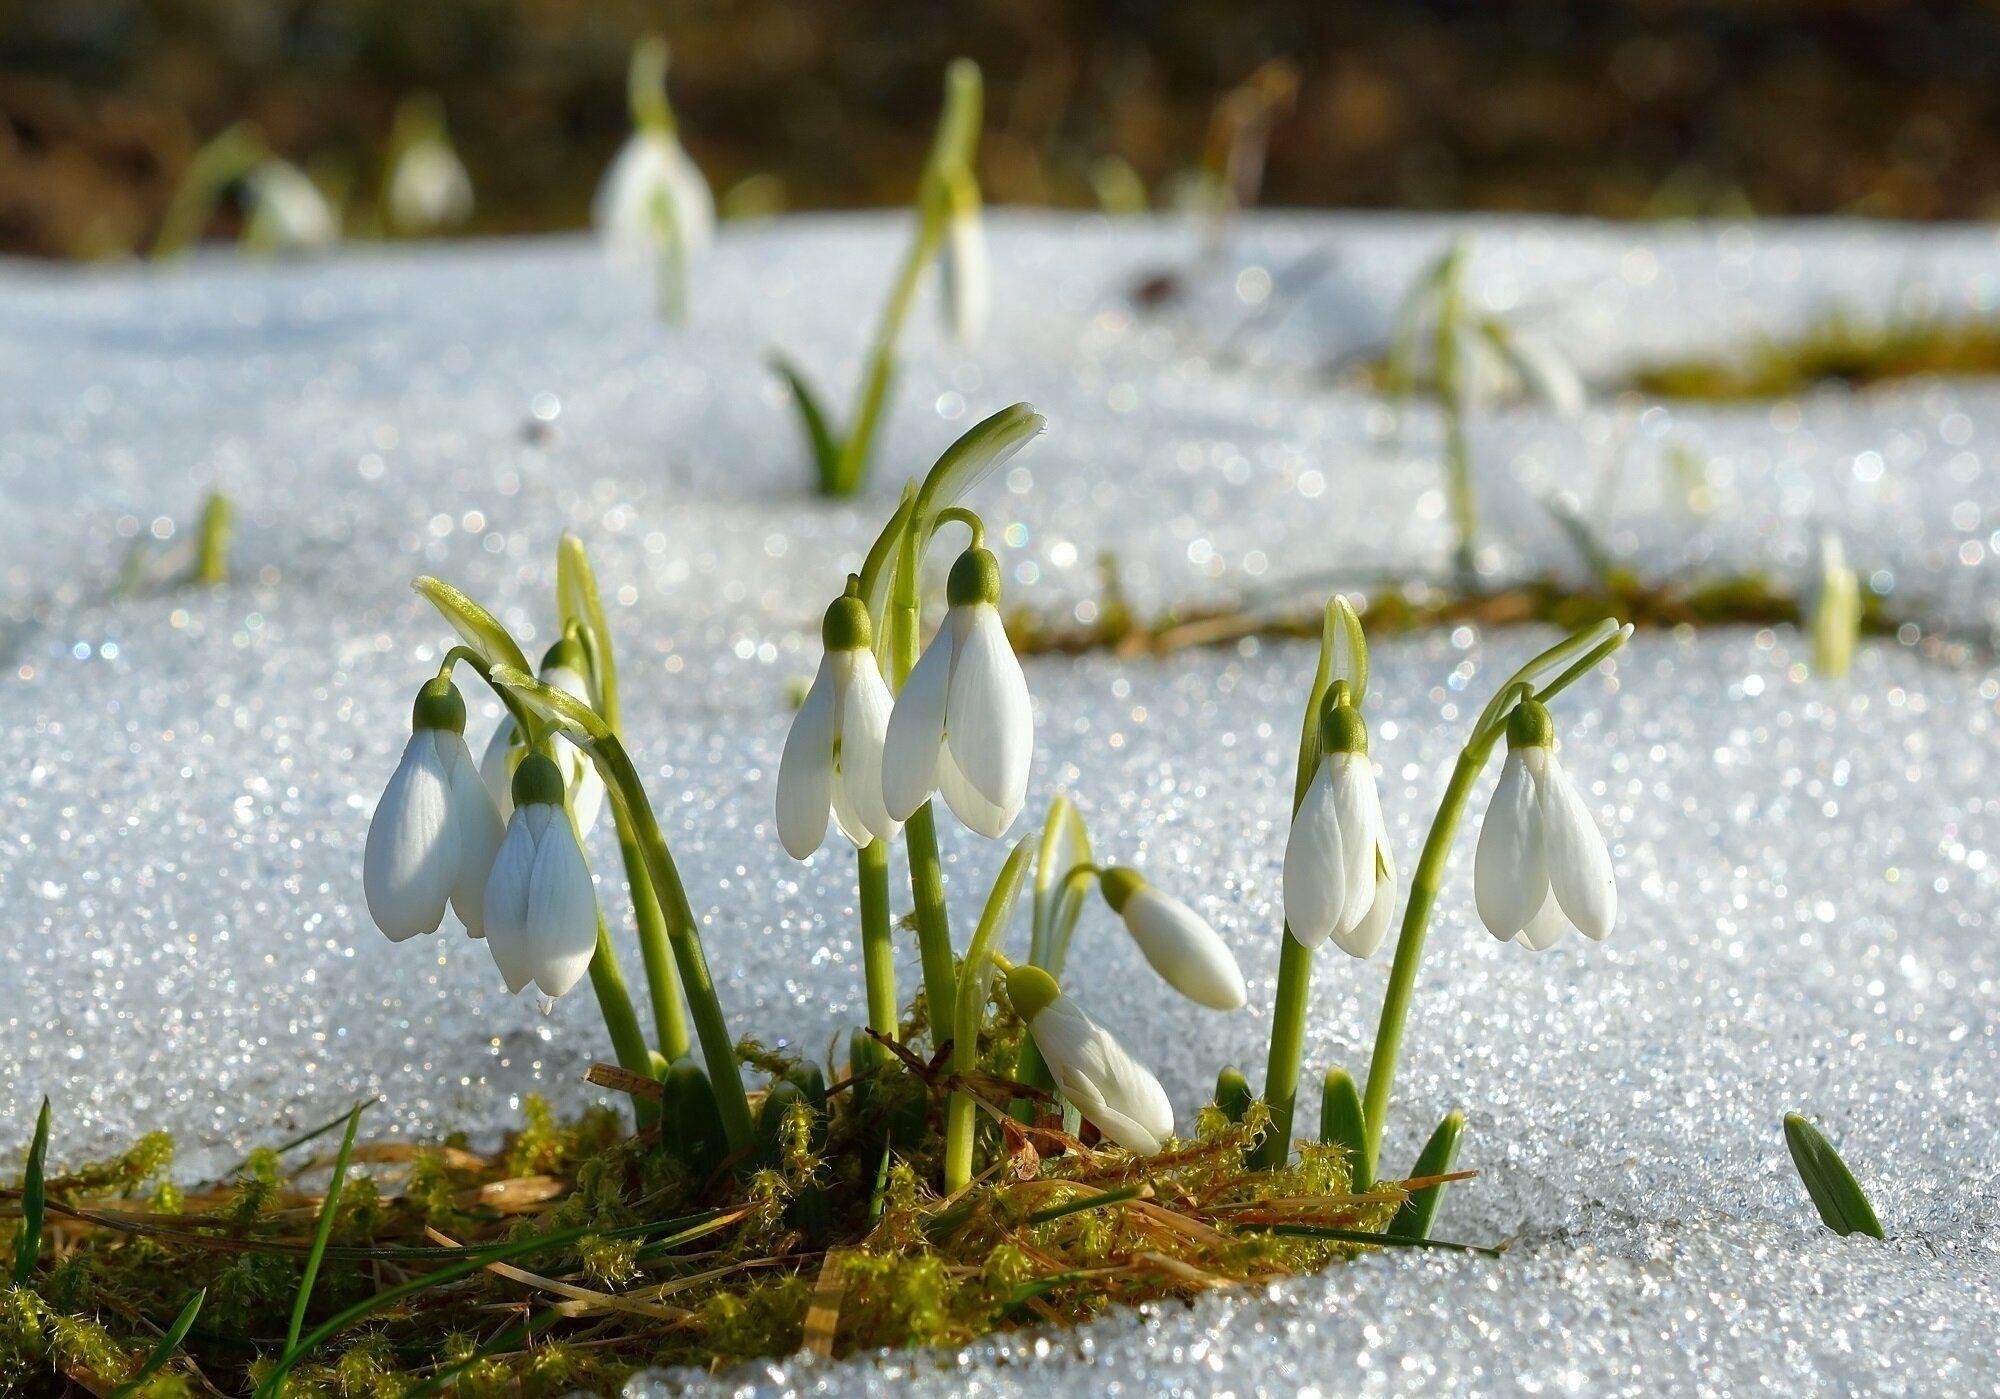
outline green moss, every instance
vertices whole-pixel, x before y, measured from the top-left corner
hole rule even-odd
[[[1930,316],[1874,325],[1844,311],[1826,315],[1794,339],[1762,339],[1734,356],[1677,360],[1642,367],[1631,376],[1632,387],[1656,396],[1712,401],[1764,400],[1789,397],[1826,384],[1863,388],[1918,376],[1980,376],[2000,373],[2000,319],[1947,320]]]

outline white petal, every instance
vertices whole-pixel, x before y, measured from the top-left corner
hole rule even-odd
[[[860,827],[848,834],[862,836],[859,845],[874,837],[888,842],[901,831],[901,823],[890,818],[882,798],[883,749],[894,702],[871,651],[865,649],[853,652],[853,667],[841,708],[840,760],[835,786],[838,804],[844,804]]]
[[[1327,756],[1326,766],[1341,835],[1342,883],[1344,896],[1339,917],[1333,930],[1336,934],[1350,932],[1365,918],[1372,906],[1382,822],[1372,765],[1366,754],[1338,753]]]
[[[452,905],[470,937],[483,937],[484,889],[504,833],[504,824],[495,809],[480,771],[474,764],[461,735],[439,733],[439,747],[447,771],[453,828],[460,853],[451,894]]]
[[[485,941],[509,991],[517,994],[535,978],[528,921],[529,898],[539,832],[547,830],[547,807],[538,805],[514,812],[492,866],[483,897]]]
[[[452,828],[449,774],[436,741],[439,731],[426,729],[413,733],[372,817],[364,849],[364,893],[373,921],[393,942],[437,930],[459,866],[459,852]]]
[[[1514,940],[1528,949],[1539,952],[1555,946],[1571,929],[1571,925],[1563,913],[1552,890],[1545,897],[1541,908],[1523,928]]]
[[[1564,417],[1575,417],[1582,413],[1586,404],[1585,386],[1573,362],[1550,342],[1532,333],[1513,332],[1510,346],[1515,363],[1529,393]]]
[[[934,637],[896,697],[885,738],[883,761],[883,795],[886,812],[895,821],[905,821],[937,791],[952,663],[953,633],[949,625]]]
[[[1335,800],[1326,763],[1322,763],[1293,819],[1285,853],[1283,878],[1285,921],[1293,937],[1309,949],[1316,948],[1330,936],[1340,921],[1345,895],[1345,862]]]
[[[990,268],[982,220],[975,214],[950,218],[939,263],[948,332],[956,342],[969,343],[978,340],[984,333],[991,302]]]
[[[598,918],[596,897],[590,871],[567,816],[557,810],[539,844],[530,882],[527,910],[528,940],[535,981],[546,995],[557,998],[572,988],[588,969],[595,948]]]
[[[1396,896],[1396,881],[1393,864],[1384,846],[1380,852],[1382,861],[1375,880],[1372,900],[1366,915],[1351,930],[1334,932],[1334,941],[1350,955],[1364,959],[1373,955],[1381,946],[1393,916]]]
[[[1008,813],[1008,825],[1024,803],[1033,750],[1032,712],[1024,674],[1008,640],[999,613],[991,604],[974,604],[953,619],[958,641],[947,701],[945,742],[952,764],[987,804]],[[981,832],[996,837],[1006,831],[1003,825],[998,832]]]
[[[794,859],[804,860],[817,850],[824,839],[834,780],[833,749],[838,723],[836,653],[829,653],[822,661],[806,697],[792,723],[781,758],[777,785],[776,814],[781,843]]]
[[[1524,750],[1510,751],[1481,826],[1474,864],[1475,902],[1482,921],[1497,939],[1509,940],[1532,920],[1549,894],[1541,817],[1533,782],[1522,755]]]
[[[1173,1132],[1172,1107],[1157,1079],[1129,1055],[1114,1038],[1095,1024],[1069,997],[1060,996],[1037,1015],[1029,1028],[1063,1095],[1110,1140],[1142,1155],[1158,1152]]]
[[[691,256],[704,252],[712,238],[714,219],[713,197],[704,178],[678,142],[657,133],[635,132],[620,150],[601,181],[593,205],[593,221],[613,253],[628,260],[650,256],[660,245],[659,200],[665,197],[686,252]]]
[[[1544,831],[1550,884],[1565,917],[1587,937],[1603,941],[1615,922],[1617,900],[1614,874],[1605,844],[1584,802],[1551,751],[1537,786]]]
[[[1183,903],[1148,885],[1132,893],[1122,914],[1125,925],[1149,963],[1174,988],[1197,1003],[1217,1010],[1237,1010],[1247,1002],[1247,989],[1237,961],[1214,928]]]
[[[506,822],[513,813],[512,786],[513,773],[526,753],[525,744],[519,741],[519,731],[511,715],[506,715],[500,720],[483,753],[478,768],[501,821]]]

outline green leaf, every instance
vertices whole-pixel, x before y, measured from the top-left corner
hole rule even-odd
[[[720,1168],[727,1150],[727,1140],[713,1086],[704,1068],[690,1056],[677,1059],[664,1076],[661,1117],[663,1139],[669,1151],[683,1162],[698,1181],[705,1181]]]
[[[15,1286],[26,1286],[31,1279],[40,1253],[46,1206],[45,1164],[50,1125],[51,1106],[46,1096],[41,1107],[26,1163],[21,1195],[22,1220],[17,1235],[12,1279]]]
[[[1350,1190],[1359,1193],[1371,1188],[1373,1178],[1368,1159],[1363,1104],[1355,1083],[1347,1072],[1338,1068],[1327,1071],[1323,1082],[1320,1133],[1322,1143],[1341,1146],[1346,1153],[1350,1170]]]
[[[1227,1120],[1233,1123],[1241,1123],[1248,1112],[1253,1100],[1251,1089],[1246,1077],[1241,1070],[1232,1065],[1224,1068],[1219,1072],[1215,1090],[1214,1101]]]
[[[838,474],[842,445],[828,415],[799,368],[781,352],[773,351],[767,357],[767,365],[784,380],[789,389],[805,430],[823,491],[830,492]]]
[[[1824,1224],[1842,1237],[1858,1232],[1880,1240],[1886,1237],[1875,1212],[1843,1159],[1823,1134],[1796,1111],[1784,1117],[1784,1130],[1790,1155]]]
[[[619,725],[619,717],[616,669],[611,634],[595,577],[582,539],[566,531],[559,542],[557,558],[557,603],[563,624],[579,623],[589,634],[595,674],[597,708],[614,731]]]
[[[321,1206],[313,1242],[307,1257],[289,1323],[286,1348],[288,1354],[296,1347],[317,1274],[329,1243],[361,1115],[368,1103],[359,1103],[349,1114],[341,1144],[336,1154],[326,1195]]]
[[[1046,419],[1023,401],[1002,409],[970,428],[948,447],[924,478],[917,500],[916,518],[921,536],[926,538],[937,512],[956,504],[1046,428]]]
[[[191,1328],[205,1301],[206,1291],[204,1287],[194,1294],[134,1374],[111,1390],[109,1399],[125,1399],[136,1392],[142,1384],[166,1364]]]
[[[968,1028],[953,1044],[953,1067],[962,1075],[978,1068],[977,1030],[993,970],[991,955],[1001,944],[1030,869],[1034,836],[1023,835],[1010,853],[994,883],[967,952],[958,987],[955,1024]]]
[[[1463,1115],[1455,1110],[1440,1122],[1425,1145],[1410,1173],[1410,1179],[1447,1174],[1453,1169],[1463,1128]],[[1408,1240],[1426,1240],[1441,1203],[1445,1185],[1441,1183],[1414,1191],[1398,1210],[1386,1232],[1396,1238]]]
[[[414,581],[413,587],[436,607],[469,647],[491,668],[506,666],[524,672],[533,669],[512,636],[493,614],[460,590],[434,577],[422,576]]]
[[[544,721],[554,725],[585,748],[614,737],[603,718],[587,704],[566,692],[537,680],[523,668],[496,666],[490,676],[495,687],[512,696],[528,710]]]

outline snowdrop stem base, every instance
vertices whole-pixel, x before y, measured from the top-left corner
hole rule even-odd
[[[1462,752],[1441,801],[1413,876],[1381,1014],[1364,1093],[1365,1164],[1369,1178],[1381,1178],[1377,1165],[1391,1091],[1431,913],[1455,833],[1474,784],[1487,763],[1500,731],[1480,730]]]
[[[856,851],[858,896],[869,1028],[892,1040],[898,1035],[899,1010],[891,928],[888,846],[877,839]]]
[[[910,816],[904,831],[910,868],[910,876],[932,1042],[938,1048],[953,1039],[956,978],[937,839],[933,803],[927,802]]]
[[[662,1056],[670,1063],[686,1054],[691,1047],[690,1034],[679,975],[660,904],[654,890],[636,834],[632,831],[629,819],[614,809],[621,856],[627,880],[642,959],[645,968],[657,1045]]]
[[[596,946],[589,968],[590,979],[619,1065],[628,1071],[650,1079],[654,1077],[650,1053],[606,924],[600,912],[597,925]],[[646,1127],[658,1113],[655,1105],[635,1096],[634,1103],[639,1127]]]
[[[1268,1057],[1264,1099],[1271,1112],[1271,1127],[1259,1142],[1251,1164],[1260,1170],[1280,1169],[1289,1157],[1302,1057],[1304,1029],[1310,1001],[1310,982],[1314,953],[1291,935],[1288,927],[1283,940]]]

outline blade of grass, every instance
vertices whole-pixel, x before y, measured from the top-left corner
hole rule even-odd
[[[109,1399],[125,1399],[136,1392],[143,1383],[166,1364],[191,1328],[205,1301],[206,1291],[203,1287],[192,1296],[135,1373],[110,1391]]]
[[[288,1354],[296,1348],[317,1273],[329,1242],[361,1115],[367,1104],[357,1104],[349,1113],[341,1145],[335,1158],[327,1192],[322,1205],[311,1249],[307,1257],[288,1326],[286,1349]]]
[[[15,1286],[24,1286],[31,1280],[41,1247],[46,1201],[45,1170],[51,1111],[49,1099],[45,1097],[41,1106],[25,1169],[21,1194],[22,1220],[17,1236],[12,1279]]]
[[[1445,1175],[1450,1172],[1456,1156],[1463,1128],[1463,1115],[1453,1111],[1443,1118],[1427,1142],[1410,1173],[1412,1179]],[[1412,1192],[1391,1221],[1386,1233],[1404,1240],[1426,1240],[1442,1199],[1446,1184],[1438,1183]]]
[[[1282,1236],[1308,1238],[1373,1246],[1421,1248],[1470,1253],[1493,1257],[1501,1256],[1506,1250],[1506,1245],[1490,1246],[1431,1239],[1425,1236],[1378,1234],[1363,1230],[1305,1224],[1241,1225],[1242,1231],[1270,1233]]]
[[[1797,1112],[1787,1114],[1783,1123],[1788,1148],[1795,1166],[1823,1222],[1838,1235],[1847,1236],[1858,1232],[1880,1240],[1886,1237],[1879,1219],[1845,1162],[1825,1136]]]
[[[1147,1188],[1143,1182],[1070,1201],[1031,1213],[1024,1222],[1029,1225],[1045,1224],[1078,1213],[1139,1198]]]
[[[358,1107],[372,1106],[381,1099],[377,1096],[363,1101],[352,1108],[272,1148],[272,1154],[281,1156],[313,1141],[341,1127]],[[250,1163],[251,1157],[246,1156],[224,1173],[222,1179],[227,1180],[244,1170]]]

